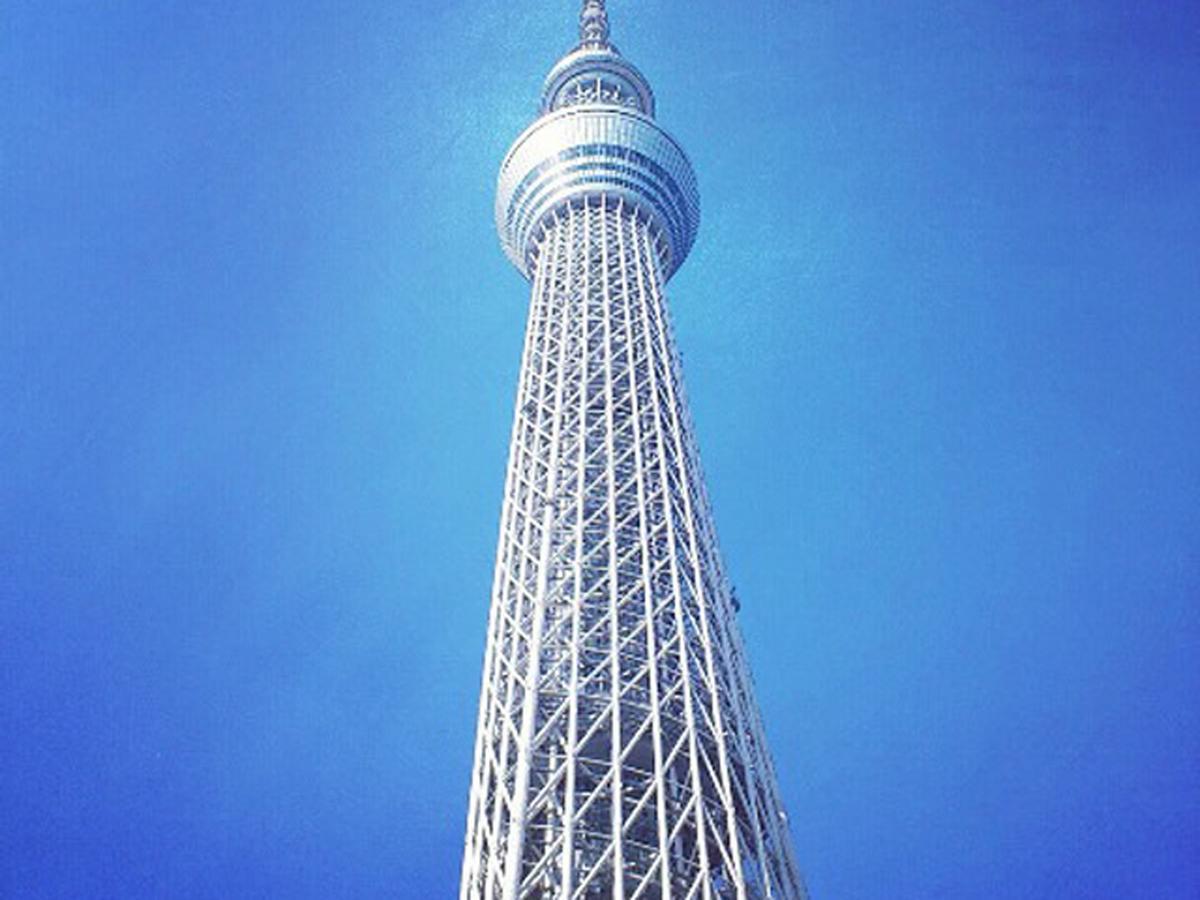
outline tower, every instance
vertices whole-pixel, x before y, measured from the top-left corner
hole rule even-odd
[[[737,605],[722,567],[662,289],[692,247],[700,220],[694,172],[683,150],[655,121],[655,99],[646,78],[611,45],[604,0],[584,0],[578,45],[553,67],[544,84],[540,116],[513,144],[500,168],[496,220],[504,252],[533,285],[505,487],[487,640],[461,884],[461,900],[616,898],[620,900],[798,900],[806,895],[795,862],[736,621]]]

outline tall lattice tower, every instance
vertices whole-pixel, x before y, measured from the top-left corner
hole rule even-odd
[[[511,443],[487,641],[461,885],[461,900],[608,898],[626,900],[804,898],[735,618],[737,604],[722,568],[663,294],[663,285],[688,255],[699,224],[699,200],[693,170],[683,150],[655,121],[654,97],[644,76],[611,45],[603,0],[585,0],[580,21],[580,44],[555,65],[544,84],[540,117],[515,141],[501,167],[496,206],[497,226],[505,252],[533,286]]]

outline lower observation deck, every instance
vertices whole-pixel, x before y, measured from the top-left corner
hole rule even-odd
[[[661,234],[664,278],[669,278],[689,254],[700,223],[699,197],[694,172],[684,151],[654,120],[635,110],[614,106],[596,105],[561,109],[536,121],[517,139],[501,166],[496,200],[496,221],[505,253],[528,279],[537,251],[537,235],[555,210],[574,200],[604,195],[638,208],[652,220]]]

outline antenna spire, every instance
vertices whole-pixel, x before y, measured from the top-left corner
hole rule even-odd
[[[609,46],[609,25],[604,0],[584,0],[580,17],[580,42],[582,47],[589,48],[605,48]]]

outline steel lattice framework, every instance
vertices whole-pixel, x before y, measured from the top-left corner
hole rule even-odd
[[[461,900],[516,900],[520,898],[720,898],[797,900],[806,896],[795,862],[735,617],[736,603],[722,569],[662,285],[686,255],[698,223],[698,201],[687,157],[653,121],[653,98],[642,76],[610,47],[603,3],[586,0],[579,46],[549,76],[542,116],[514,146],[502,170],[497,214],[505,247],[533,284],[504,498],[485,660],[461,888]]]

